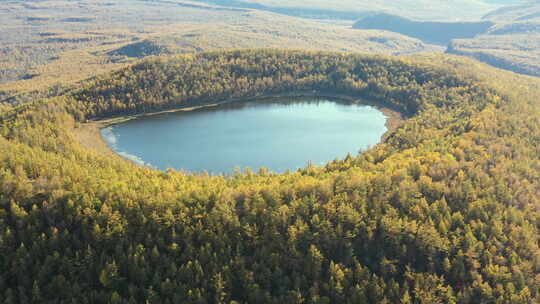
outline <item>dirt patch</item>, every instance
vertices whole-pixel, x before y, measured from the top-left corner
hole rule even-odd
[[[73,134],[76,140],[85,148],[89,150],[104,154],[118,156],[108,145],[102,137],[100,131],[104,126],[102,123],[96,122],[87,123],[81,124],[73,130]]]

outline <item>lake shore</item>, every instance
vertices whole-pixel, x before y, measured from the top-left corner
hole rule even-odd
[[[388,130],[381,136],[381,142],[393,131],[399,127],[405,120],[404,115],[398,111],[384,106],[379,103],[348,95],[319,92],[294,92],[287,94],[279,94],[227,100],[220,102],[195,106],[188,106],[152,112],[121,116],[109,118],[90,120],[84,123],[79,124],[74,130],[75,137],[83,147],[104,154],[113,154],[123,159],[109,144],[103,137],[101,133],[102,129],[131,120],[138,118],[170,113],[196,111],[207,108],[213,108],[228,104],[252,102],[288,98],[298,99],[305,98],[310,98],[325,99],[352,104],[360,104],[374,107],[381,112],[387,117],[385,125]]]

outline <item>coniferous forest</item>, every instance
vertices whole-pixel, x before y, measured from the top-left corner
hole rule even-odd
[[[540,303],[540,110],[538,81],[478,65],[468,60],[445,56],[399,58],[332,53],[272,50],[248,50],[205,53],[145,60],[112,73],[87,80],[60,96],[0,108],[0,303],[352,303]],[[324,92],[362,98],[399,111],[406,117],[402,125],[388,134],[380,144],[360,154],[283,174],[248,170],[225,176],[154,170],[84,148],[75,134],[87,121],[289,92]]]

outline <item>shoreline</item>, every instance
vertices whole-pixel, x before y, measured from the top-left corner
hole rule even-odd
[[[88,149],[104,154],[112,154],[124,160],[140,166],[141,165],[119,155],[102,136],[101,130],[111,126],[139,118],[153,116],[162,114],[194,111],[209,108],[215,108],[223,105],[241,103],[287,98],[293,98],[297,99],[306,98],[316,98],[325,99],[352,104],[371,106],[382,112],[386,119],[385,125],[387,130],[381,137],[380,144],[393,131],[399,127],[405,120],[404,115],[398,111],[372,101],[367,100],[347,95],[326,93],[296,92],[289,94],[279,94],[244,98],[232,99],[214,103],[195,106],[188,106],[171,109],[152,112],[121,116],[116,117],[91,120],[79,124],[73,131],[75,137],[82,146]]]
[[[222,105],[240,103],[287,98],[326,98],[332,100],[375,107],[378,110],[387,116],[387,121],[386,125],[389,131],[393,130],[400,125],[405,118],[401,112],[376,102],[347,95],[327,93],[317,93],[299,92],[299,93],[267,95],[243,98],[236,98],[214,103],[200,105],[186,106],[181,106],[177,108],[129,115],[124,115],[110,118],[94,119],[81,124],[81,125],[92,124],[99,124],[103,128],[138,118],[170,113],[195,111],[201,109],[218,107]]]

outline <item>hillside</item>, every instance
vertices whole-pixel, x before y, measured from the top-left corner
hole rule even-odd
[[[354,29],[363,29],[384,30],[398,33],[419,39],[425,42],[446,45],[453,39],[460,38],[471,38],[488,31],[494,24],[488,21],[468,22],[444,22],[422,21],[413,20],[398,16],[382,13],[377,13],[362,18],[353,25]]]
[[[540,83],[538,79],[497,71],[470,60],[440,55],[426,55],[398,58],[335,53],[275,50],[248,50],[204,53],[149,59],[82,83],[64,96],[39,100],[16,107],[0,106],[0,267],[0,303],[41,303],[47,301],[82,303],[496,303],[530,304],[540,301],[540,183],[540,120]],[[244,171],[229,177],[187,174],[170,170],[164,172],[137,166],[121,158],[84,149],[77,139],[87,120],[205,104],[221,100],[312,90],[338,93],[367,99],[403,112],[408,119],[381,143],[362,154],[284,174]]]

